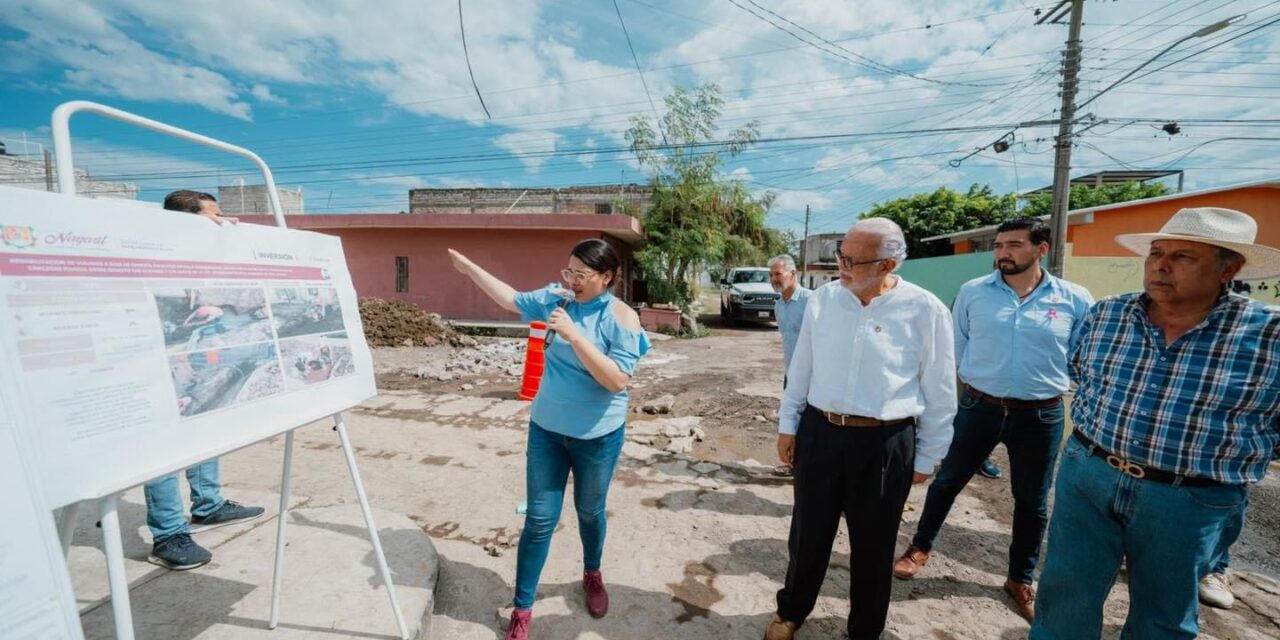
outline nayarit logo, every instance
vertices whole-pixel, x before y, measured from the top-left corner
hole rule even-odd
[[[74,247],[93,246],[105,246],[108,235],[87,236],[73,232],[61,232],[54,234],[47,234],[44,239],[45,244],[51,246],[70,246]]]
[[[0,238],[6,246],[17,248],[28,248],[35,245],[36,239],[33,228],[28,226],[20,226],[13,225],[0,227]]]

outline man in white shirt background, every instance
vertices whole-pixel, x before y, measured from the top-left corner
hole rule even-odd
[[[900,227],[888,219],[873,218],[860,221],[847,232],[840,250],[840,279],[814,290],[808,301],[781,405],[778,448],[781,462],[794,465],[794,508],[788,544],[789,564],[783,588],[777,593],[778,611],[765,633],[765,640],[790,640],[812,610],[825,576],[841,513],[845,514],[850,540],[850,613],[847,628],[850,640],[878,639],[885,626],[891,593],[892,569],[901,514],[912,484],[926,482],[948,451],[957,404],[953,330],[950,312],[936,296],[893,273],[906,257],[906,244]]]
[[[789,366],[799,335],[806,303],[811,291],[799,284],[796,273],[796,264],[791,256],[783,254],[770,259],[767,263],[771,287],[781,295],[775,303],[775,316],[782,339],[784,360],[784,388],[786,377],[786,370]]]

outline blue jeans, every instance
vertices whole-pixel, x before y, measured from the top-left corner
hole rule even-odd
[[[1227,573],[1230,563],[1230,548],[1239,537],[1243,529],[1247,507],[1247,499],[1246,504],[1240,511],[1237,517],[1232,518],[1227,524],[1214,552],[1210,565],[1210,573]]]
[[[1208,573],[1217,550],[1233,523],[1241,519],[1248,495],[1248,485],[1178,486],[1133,478],[1109,466],[1073,437],[1064,448],[1055,494],[1055,503],[1030,640],[1076,640],[1100,636],[1104,604],[1123,560],[1127,562],[1130,609],[1120,638],[1127,640],[1193,640],[1198,634],[1198,580]]]
[[[184,515],[184,506],[179,490],[179,481],[176,474],[147,483],[144,488],[147,511],[147,524],[155,541],[176,534],[189,532],[189,524]],[[220,473],[218,459],[215,458],[187,469],[185,473],[190,485],[193,516],[206,516],[220,509],[225,501],[220,494]]]
[[[624,442],[624,426],[596,439],[579,439],[547,431],[531,421],[528,438],[526,474],[527,509],[525,521],[518,546],[516,583],[514,606],[521,609],[531,609],[535,598],[536,588],[549,551],[551,539],[559,520],[569,473],[574,473],[574,503],[579,523],[585,571],[599,571],[607,529],[606,501],[613,474]]]
[[[1044,408],[1006,409],[980,399],[966,391],[960,401],[960,407],[954,422],[954,434],[952,443],[935,479],[930,485],[913,544],[925,552],[931,551],[935,540],[957,496],[965,487],[997,443],[1003,442],[1009,452],[1011,487],[1015,502],[1007,577],[1017,582],[1032,584],[1042,542],[1048,522],[1047,500],[1055,461],[1061,444],[1064,415],[1063,404]]]

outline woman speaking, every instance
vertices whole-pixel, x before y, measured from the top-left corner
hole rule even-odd
[[[546,363],[539,390],[533,402],[526,454],[526,487],[528,507],[518,549],[514,609],[505,640],[527,640],[535,592],[559,518],[569,473],[574,476],[574,498],[583,550],[584,573],[583,585],[587,609],[594,618],[606,615],[609,601],[600,570],[606,531],[606,497],[624,440],[624,424],[628,409],[627,387],[636,365],[651,346],[635,311],[608,292],[621,274],[618,253],[602,239],[586,239],[574,246],[562,276],[567,288],[553,284],[535,291],[518,292],[452,249],[448,252],[455,268],[470,279],[497,304],[527,320],[546,320],[549,329],[545,355]]]

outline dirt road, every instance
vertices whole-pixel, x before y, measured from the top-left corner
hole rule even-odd
[[[775,329],[767,327],[715,331],[711,338],[658,341],[634,379],[633,420],[611,495],[604,572],[613,599],[610,616],[596,621],[587,616],[580,594],[581,554],[572,507],[567,503],[535,607],[533,639],[757,639],[770,616],[786,565],[786,540],[792,501],[790,481],[773,475],[777,398],[781,385],[780,343]],[[515,570],[515,545],[520,532],[527,405],[513,399],[518,380],[506,370],[515,347],[481,345],[490,351],[442,347],[377,350],[381,394],[347,417],[371,499],[380,507],[410,515],[436,542],[442,565],[431,637],[452,640],[501,638],[497,612],[510,601]],[[1001,589],[1013,502],[1006,481],[979,480],[959,497],[928,569],[914,582],[895,582],[888,638],[1012,640],[1026,637],[1027,627]],[[1239,602],[1233,611],[1203,610],[1205,638],[1248,640],[1280,637],[1280,480],[1275,472],[1254,493],[1246,534],[1235,550]],[[337,447],[327,426],[300,431],[294,490],[319,505],[353,501]],[[848,607],[848,539],[841,532],[817,609],[799,638],[841,638]],[[233,485],[274,487],[278,477],[279,441],[241,451],[225,460],[223,478]],[[1128,602],[1123,582],[1109,601],[1105,637],[1116,638]],[[923,487],[913,490],[900,537],[904,547],[924,498]]]

